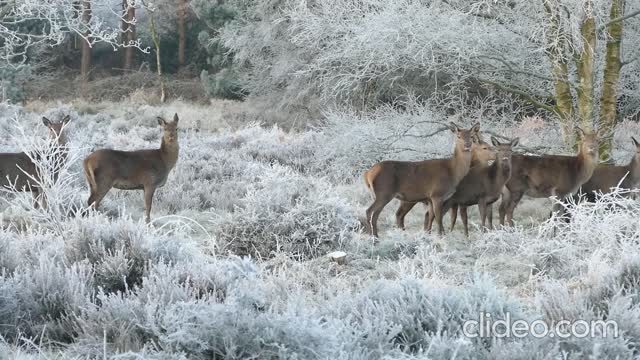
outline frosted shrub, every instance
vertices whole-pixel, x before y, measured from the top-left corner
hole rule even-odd
[[[399,281],[380,281],[375,283],[356,297],[355,303],[345,309],[341,317],[351,316],[354,326],[360,331],[369,348],[373,348],[378,344],[387,344],[387,346],[396,346],[405,351],[416,353],[430,348],[432,337],[444,336],[463,339],[462,327],[465,320],[479,320],[481,312],[491,313],[493,319],[504,319],[506,313],[510,313],[512,320],[528,318],[517,302],[507,298],[505,294],[500,293],[489,280],[481,278],[467,282],[463,288],[443,288],[429,285],[415,279],[406,278]],[[472,339],[477,352],[478,347],[489,349],[493,344],[487,339]]]
[[[348,239],[352,231],[357,225],[356,217],[349,210],[342,200],[334,197],[324,181],[302,176],[279,166],[274,166],[271,171],[259,177],[256,182],[250,185],[240,205],[233,213],[215,221],[217,228],[217,239],[219,246],[238,255],[250,255],[257,258],[270,257],[276,252],[284,252],[298,258],[315,257],[340,246],[340,242]]]
[[[569,202],[566,206],[566,216],[555,216],[541,225],[535,240],[523,243],[527,252],[537,259],[540,271],[551,272],[559,277],[566,277],[577,274],[585,269],[586,265],[584,259],[585,255],[598,251],[607,255],[608,261],[613,261],[626,252],[635,253],[636,244],[640,241],[640,226],[637,220],[640,216],[640,203],[628,197],[628,193],[622,190],[618,190],[600,196],[595,203],[581,202]]]
[[[164,348],[186,353],[197,358],[211,358],[240,359],[252,358],[267,359],[283,359],[287,358],[312,359],[336,358],[339,345],[336,329],[332,328],[332,323],[309,317],[286,313],[280,314],[233,307],[221,304],[184,303],[175,305],[167,311],[160,324],[164,330],[158,337],[159,344]]]
[[[68,342],[72,340],[71,323],[73,314],[81,311],[90,303],[93,285],[90,268],[81,264],[75,264],[68,267],[58,263],[56,260],[42,257],[33,265],[21,268],[12,278],[6,278],[2,280],[12,282],[18,305],[16,316],[18,320],[16,328],[19,332],[28,338],[37,338],[44,335],[47,340]]]
[[[409,110],[402,113],[390,106],[384,106],[370,113],[360,114],[354,111],[331,111],[326,113],[323,146],[318,149],[316,167],[317,172],[327,173],[333,181],[342,182],[361,176],[363,172],[376,162],[387,159],[404,160],[418,160],[449,156],[452,151],[452,135],[445,125],[449,121],[447,117],[413,101],[407,104]]]
[[[128,286],[130,287],[140,282],[148,256],[148,248],[147,235],[142,227],[126,219],[120,219],[114,222],[108,222],[102,217],[92,216],[88,218],[76,219],[68,224],[65,233],[65,258],[71,262],[87,262],[94,266],[96,286],[107,292],[122,291]]]

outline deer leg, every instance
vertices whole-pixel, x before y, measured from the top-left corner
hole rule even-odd
[[[511,200],[506,210],[506,219],[510,226],[514,226],[513,219],[513,215],[514,211],[518,204],[524,194],[523,192],[520,192],[516,193],[512,193],[511,196]]]
[[[435,215],[434,216],[434,211],[432,202],[425,202],[425,205],[427,205],[427,213],[426,211],[425,216],[424,231],[425,231],[430,233],[432,229],[432,226]]]
[[[401,201],[400,205],[397,210],[396,213],[396,226],[401,229],[405,231],[404,219],[406,215],[416,204],[415,202],[411,202]]]
[[[487,211],[487,206],[486,201],[485,201],[481,199],[478,203],[479,214],[481,222],[481,231],[484,232],[486,231],[486,226],[485,228],[486,223]]]
[[[486,215],[488,219],[488,228],[491,230],[493,230],[493,204],[488,204],[487,207]]]
[[[370,234],[374,236],[374,237],[378,237],[377,225],[377,221],[380,213],[384,207],[392,200],[393,196],[382,196],[384,195],[377,196],[376,194],[376,198],[374,202],[366,211],[367,220],[367,224],[369,228]]]
[[[153,196],[155,191],[155,187],[151,186],[145,186],[144,189],[144,193],[145,215],[145,222],[148,223],[150,222],[150,215],[152,204]]]
[[[460,208],[460,216],[463,224],[464,230],[464,234],[467,239],[469,235],[468,228],[468,211],[467,213],[468,207],[464,206],[463,206],[461,207]]]
[[[438,235],[440,236],[444,235],[443,216],[443,203],[442,199],[438,198],[432,198],[431,203],[434,215],[437,222],[438,228]]]
[[[110,190],[112,186],[112,182],[107,183],[98,185],[96,190],[90,189],[91,193],[87,203],[89,207],[93,206],[95,210],[99,210],[98,209],[102,200]]]
[[[454,205],[450,210],[451,223],[450,224],[450,231],[451,233],[454,229],[457,218],[458,210],[458,205]]]
[[[504,188],[502,192],[502,199],[499,205],[498,212],[499,210],[499,219],[500,225],[504,226],[505,224],[505,220],[507,209],[508,206],[511,201],[511,194],[508,189]]]

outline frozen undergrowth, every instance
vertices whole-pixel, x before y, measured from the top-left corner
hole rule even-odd
[[[407,216],[407,232],[393,228],[394,201],[383,211],[379,244],[360,233],[360,220],[371,199],[361,180],[362,170],[383,158],[420,159],[422,154],[448,154],[450,135],[443,132],[426,141],[419,135],[438,131],[442,117],[423,108],[402,115],[387,109],[360,118],[350,113],[328,113],[326,126],[297,134],[251,124],[239,130],[220,129],[212,133],[186,128],[180,132],[181,155],[177,166],[153,202],[154,227],[146,228],[141,220],[143,205],[141,192],[111,190],[98,213],[70,212],[68,216],[45,222],[47,210],[31,208],[30,194],[2,194],[3,225],[0,229],[0,352],[3,358],[236,359],[438,359],[445,358],[480,359],[617,357],[632,358],[640,340],[640,250],[640,204],[614,193],[593,204],[578,204],[569,208],[573,221],[567,225],[557,218],[545,221],[550,201],[526,201],[516,215],[520,226],[481,234],[477,229],[475,212],[471,212],[472,232],[469,241],[457,230],[447,235],[443,251],[437,251],[432,236],[421,232],[424,208],[419,206]],[[71,107],[61,106],[44,114],[55,121],[70,113],[70,151],[80,158],[93,149],[104,146],[128,149],[158,146],[160,132],[153,117],[171,112],[171,108],[154,108],[132,113],[126,120],[103,113],[79,116]],[[618,338],[579,339],[523,338],[491,341],[465,338],[460,331],[464,320],[476,318],[483,311],[501,319],[508,312],[513,319],[616,319],[624,335]],[[13,117],[37,139],[46,136],[39,115],[14,106],[0,106],[1,151],[18,151]],[[520,125],[483,123],[483,128],[509,136],[534,131],[524,146],[532,148],[541,144],[534,141],[557,131],[534,119]],[[70,164],[64,176],[75,209],[85,204],[87,192],[78,162]],[[323,256],[334,249],[348,252],[347,265],[332,263]],[[623,134],[617,134],[618,153],[624,162],[628,153]],[[625,133],[639,131],[633,124],[625,124]],[[52,206],[70,197],[52,196]],[[560,144],[544,143],[556,152]]]

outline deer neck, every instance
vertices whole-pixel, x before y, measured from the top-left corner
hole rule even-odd
[[[496,160],[493,166],[495,166],[495,182],[499,184],[503,184],[507,182],[510,177],[511,177],[512,165],[508,166],[506,166],[507,164],[501,160]]]
[[[179,152],[179,146],[177,141],[173,142],[166,142],[163,136],[160,148],[160,153],[163,161],[169,169],[172,169],[175,165],[177,161]]]
[[[454,150],[453,156],[450,160],[450,166],[453,171],[453,180],[456,184],[460,182],[464,177],[468,173],[471,166],[471,161],[472,157],[471,152],[462,151],[457,146]]]
[[[597,165],[598,161],[598,156],[592,156],[583,152],[581,149],[577,156],[577,172],[580,179],[584,179],[588,180],[592,175],[594,170]]]
[[[472,168],[479,167],[483,167],[488,166],[488,161],[482,160],[477,157],[475,153],[473,153],[470,164],[471,169]]]

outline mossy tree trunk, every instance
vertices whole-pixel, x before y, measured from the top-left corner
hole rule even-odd
[[[595,66],[594,68],[595,58],[594,53],[596,45],[596,27],[595,18],[593,12],[593,4],[592,0],[587,0],[585,3],[585,13],[581,24],[580,31],[582,39],[582,44],[580,53],[576,55],[576,62],[577,74],[579,82],[577,93],[578,120],[583,129],[593,129],[594,90]]]
[[[614,21],[622,17],[624,9],[624,0],[612,0],[610,15],[610,22],[607,26],[607,37],[606,54],[604,74],[603,91],[600,104],[600,128],[607,131],[607,135],[601,139],[600,148],[600,158],[604,161],[609,161],[611,157],[613,134],[616,125],[617,111],[617,88],[620,75],[621,65],[620,53],[623,29],[623,21]]]

